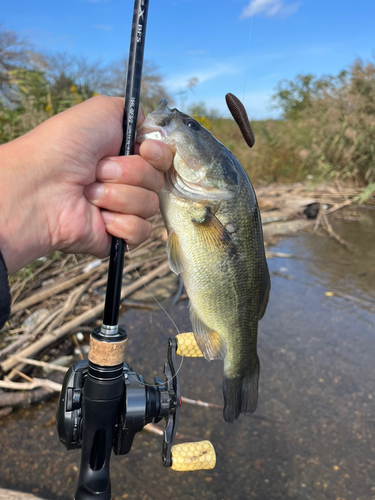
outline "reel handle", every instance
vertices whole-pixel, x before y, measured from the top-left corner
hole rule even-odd
[[[172,446],[172,462],[171,469],[178,471],[192,471],[213,469],[216,464],[216,454],[213,446],[211,442],[207,440],[197,442],[183,443]]]
[[[171,447],[171,469],[178,471],[191,471],[207,469],[213,469],[216,464],[216,456],[214,448],[210,441],[205,440],[198,442],[182,443]],[[176,351],[176,355],[187,357],[204,357],[197,344],[193,332],[188,332],[176,335],[177,346]]]
[[[176,335],[177,343],[177,348],[176,352],[179,356],[190,357],[203,357],[203,355],[197,344],[193,332],[188,332]]]

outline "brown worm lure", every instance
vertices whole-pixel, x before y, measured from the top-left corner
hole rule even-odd
[[[228,108],[232,115],[235,121],[239,127],[242,134],[247,144],[250,148],[254,146],[255,141],[255,137],[251,127],[247,113],[242,103],[237,97],[230,93],[227,93],[225,97]]]

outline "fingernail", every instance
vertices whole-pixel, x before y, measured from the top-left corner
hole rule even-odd
[[[109,161],[99,164],[97,172],[98,177],[103,180],[116,180],[120,178],[122,174],[122,170],[120,166],[117,162],[112,161]]]
[[[102,211],[102,216],[105,224],[108,225],[113,222],[114,218],[114,214],[111,212],[106,211]]]
[[[144,112],[142,106],[139,106],[137,121],[137,128],[145,119],[145,117]]]
[[[88,199],[92,201],[100,200],[103,197],[104,193],[104,184],[102,183],[95,183],[90,185],[85,188],[85,194]]]
[[[160,159],[162,155],[162,149],[159,145],[154,142],[147,142],[149,143],[144,143],[144,149],[143,154],[144,158],[148,160],[155,161]]]

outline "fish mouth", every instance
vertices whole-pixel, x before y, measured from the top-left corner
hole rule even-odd
[[[147,139],[161,140],[166,143],[166,139],[170,132],[166,129],[176,115],[176,111],[171,109],[167,106],[168,102],[164,97],[155,109],[147,117],[137,132],[137,142],[140,143]]]
[[[143,124],[137,133],[136,140],[136,142],[141,143],[145,141],[147,139],[159,140],[165,142],[165,140],[167,136],[167,134],[164,128],[159,126],[148,125],[144,128]]]

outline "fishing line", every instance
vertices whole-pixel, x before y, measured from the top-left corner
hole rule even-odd
[[[182,334],[181,333],[173,319],[162,305],[153,294],[149,288],[148,288],[147,284],[143,282],[143,280],[138,271],[130,255],[130,250],[128,245],[126,242],[126,247],[128,255],[130,262],[133,266],[133,268],[149,294],[151,296],[161,309],[167,316],[173,325],[178,334]],[[175,374],[169,379],[165,383],[169,382],[175,378],[181,369],[185,357],[182,352],[181,358],[181,362]],[[134,378],[142,385],[150,387],[164,387],[165,384],[159,384],[155,385],[142,382],[136,377],[133,374],[133,378]]]
[[[253,17],[254,16],[251,16],[250,21],[249,35],[248,44],[248,54],[246,67],[245,78],[243,93],[243,97],[242,101],[245,105],[245,94],[247,79],[248,72],[250,64],[250,44],[252,31]]]

